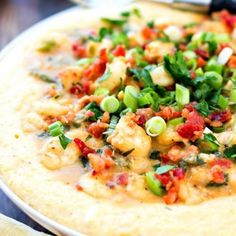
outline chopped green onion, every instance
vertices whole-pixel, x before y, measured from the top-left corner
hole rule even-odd
[[[236,103],[236,88],[235,88],[231,90],[230,95],[230,102],[232,103]]]
[[[228,103],[228,98],[227,98],[222,95],[220,95],[218,100],[217,105],[222,109],[223,109],[227,108],[229,101]]]
[[[71,139],[65,136],[64,132],[64,128],[63,124],[59,121],[57,121],[52,124],[48,126],[49,134],[53,137],[57,137],[58,135],[60,143],[63,149],[66,149],[67,145],[72,141]]]
[[[226,43],[230,41],[230,38],[228,34],[224,33],[225,34],[217,34],[215,35],[215,39],[217,43]]]
[[[128,85],[128,86],[125,87],[124,100],[124,104],[125,104],[127,108],[131,108],[132,111],[135,112],[138,106],[137,95],[138,97],[138,89],[136,87]]]
[[[185,87],[179,84],[176,84],[176,101],[178,105],[183,106],[189,103],[190,101],[190,94],[189,89],[188,89]]]
[[[225,131],[225,126],[224,125],[220,127],[212,127],[211,130],[215,133],[220,133],[224,131]]]
[[[57,44],[55,40],[51,39],[49,40],[42,41],[40,46],[37,50],[40,52],[45,53],[51,52],[53,50],[57,47]]]
[[[59,121],[57,121],[48,126],[48,128],[50,136],[55,137],[60,135],[63,134],[64,130],[63,124]]]
[[[189,69],[194,70],[197,68],[197,63],[196,59],[193,58],[187,61],[187,65]]]
[[[105,88],[97,88],[94,93],[94,95],[98,96],[101,95],[105,96],[109,94],[109,90],[108,90]]]
[[[59,140],[61,145],[63,149],[66,149],[67,146],[72,140],[64,135],[65,134],[63,134],[59,136]]]
[[[186,51],[183,53],[184,57],[190,60],[191,59],[195,59],[197,56],[195,52],[193,51],[187,50],[189,51]]]
[[[156,179],[154,175],[154,172],[150,172],[146,173],[146,178],[148,189],[153,193],[158,196],[162,196],[164,193],[165,192],[160,181],[161,180]]]
[[[230,147],[225,148],[224,153],[225,156],[230,159],[234,161],[236,161],[236,144],[235,144]]]
[[[117,116],[113,115],[110,120],[109,127],[103,134],[110,135],[113,133],[119,120],[119,118]]]
[[[83,58],[79,60],[76,62],[76,65],[80,66],[81,64],[82,66],[85,65],[90,64],[91,63],[95,60],[91,58]]]
[[[212,88],[216,89],[220,89],[222,85],[223,81],[223,77],[218,73],[214,71],[208,71],[210,72],[205,72],[204,77],[207,82]]]
[[[106,97],[102,100],[102,101],[100,106],[103,111],[108,111],[106,112],[112,113],[116,112],[119,108],[120,104],[118,99],[113,96],[108,96]]]
[[[216,58],[211,58],[213,59],[210,59],[205,67],[205,70],[207,71],[211,71],[218,72],[216,73],[222,74],[223,68],[225,66],[218,64],[217,63]]]
[[[202,76],[204,75],[203,69],[202,68],[198,68],[195,72],[197,76],[201,77]]]
[[[120,116],[123,116],[130,112],[132,112],[132,109],[131,108],[128,108],[124,109],[122,112],[121,110]]]
[[[179,117],[179,118],[172,119],[167,122],[167,126],[174,126],[184,123],[184,121],[183,117]]]
[[[177,166],[173,165],[165,165],[161,166],[155,169],[157,170],[155,172],[160,175],[161,174],[163,174],[175,168]]]
[[[161,134],[165,131],[166,127],[166,123],[164,119],[163,118],[159,116],[154,116],[156,117],[153,117],[147,121],[145,125],[146,131],[148,135],[153,137],[157,136]]]

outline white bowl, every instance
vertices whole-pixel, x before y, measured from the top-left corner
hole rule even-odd
[[[59,13],[48,18],[35,25],[21,34],[4,48],[0,53],[0,66],[3,61],[16,49],[21,47],[25,42],[29,40],[29,38],[38,34],[39,35],[44,31],[50,30],[50,28],[61,24],[61,22],[68,17],[72,17],[79,14],[84,10],[74,7]],[[82,234],[66,227],[48,218],[31,207],[22,200],[5,184],[3,179],[0,178],[0,187],[3,192],[24,212],[34,220],[41,225],[50,231],[58,235],[82,236]]]

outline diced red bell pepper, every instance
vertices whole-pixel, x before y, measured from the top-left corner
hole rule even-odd
[[[124,56],[125,56],[126,52],[125,47],[122,45],[118,45],[113,51],[112,53],[115,57]]]
[[[211,167],[218,165],[223,168],[230,168],[232,166],[233,162],[231,160],[224,158],[220,158],[222,159],[213,160],[210,164]]]
[[[156,32],[152,29],[148,27],[144,27],[141,32],[142,36],[146,39],[149,40],[153,39],[154,36],[156,36]]]
[[[231,68],[235,68],[236,70],[236,56],[231,56],[228,63],[228,67]]]
[[[178,192],[176,187],[174,186],[172,187],[168,190],[167,195],[163,197],[164,200],[166,204],[172,204],[176,202],[178,198]]]
[[[205,59],[208,59],[209,58],[209,54],[208,51],[201,49],[196,49],[195,52],[196,54]]]
[[[86,50],[85,46],[81,45],[77,43],[73,43],[75,44],[72,44],[72,50],[75,57],[82,58],[86,57]]]
[[[95,150],[93,149],[88,147],[83,141],[78,138],[75,138],[74,141],[77,146],[80,150],[81,152],[84,157],[88,157],[88,154],[93,153],[95,153]]]

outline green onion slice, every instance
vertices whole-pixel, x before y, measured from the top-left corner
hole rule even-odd
[[[176,84],[176,103],[177,101],[178,105],[183,106],[189,103],[190,101],[190,93],[189,89],[179,84]]]
[[[148,189],[153,193],[158,196],[162,196],[165,192],[163,188],[162,187],[160,180],[156,179],[154,175],[154,172],[147,172],[146,174],[146,178]]]
[[[166,123],[164,119],[163,118],[159,116],[154,116],[156,117],[153,117],[147,121],[145,125],[146,131],[148,135],[153,137],[157,136],[161,134],[165,131],[166,127]]]
[[[137,95],[138,97],[138,92],[139,92],[137,88],[133,86],[128,85],[128,86],[125,87],[124,100],[124,104],[125,104],[127,108],[129,108],[134,112],[135,112],[138,106]]]
[[[120,104],[118,99],[113,96],[108,96],[106,97],[102,100],[102,101],[100,106],[103,111],[108,111],[106,112],[112,113],[116,112],[119,108]]]
[[[94,95],[98,96],[102,95],[105,96],[109,94],[109,90],[105,88],[97,88],[94,93]]]

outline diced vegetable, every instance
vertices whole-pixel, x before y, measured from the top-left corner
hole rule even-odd
[[[132,86],[126,86],[125,88],[124,99],[124,103],[128,109],[129,107],[133,112],[136,111],[136,110],[138,106],[137,95],[138,97],[138,89],[136,87]]]
[[[176,101],[178,105],[183,106],[189,103],[190,101],[190,94],[189,89],[188,89],[181,85],[180,84],[176,84]]]
[[[65,136],[64,132],[64,128],[63,124],[59,121],[58,121],[48,126],[49,134],[53,137],[57,137],[58,135],[60,143],[63,149],[67,149],[66,148],[68,145],[72,140],[66,136]]]
[[[170,120],[167,122],[167,126],[171,126],[170,125],[174,126],[184,123],[184,121],[183,117],[178,117],[180,118],[177,118]]]
[[[159,116],[154,116],[156,117],[153,117],[146,122],[145,126],[147,134],[153,137],[157,136],[164,132],[166,128],[166,124],[164,119],[163,118]]]
[[[160,180],[156,179],[154,175],[154,172],[150,172],[146,173],[146,178],[148,189],[153,193],[158,196],[162,196],[165,192],[163,188],[162,187]]]
[[[173,165],[165,165],[161,166],[157,168],[156,168],[155,172],[160,175],[165,173],[175,168],[177,166]]]
[[[206,72],[204,75],[204,77],[207,82],[212,88],[217,89],[221,88],[223,81],[223,77],[218,73],[214,71],[208,71],[210,72]]]
[[[108,96],[106,97],[102,100],[102,101],[100,106],[103,111],[108,111],[106,112],[112,113],[116,112],[119,108],[120,104],[118,99],[113,96]]]

